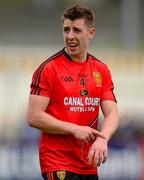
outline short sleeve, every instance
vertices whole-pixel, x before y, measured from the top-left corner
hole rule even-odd
[[[30,87],[30,94],[38,95],[42,96],[46,96],[50,97],[51,96],[52,88],[53,81],[54,77],[54,73],[53,72],[52,67],[48,66],[39,66],[39,68],[33,73],[32,80]]]
[[[114,85],[112,79],[111,74],[108,68],[106,67],[108,66],[106,66],[103,78],[102,85],[103,83],[103,87],[101,101],[105,100],[109,100],[117,102],[115,95],[113,91],[114,91]]]

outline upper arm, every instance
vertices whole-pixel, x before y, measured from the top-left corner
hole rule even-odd
[[[55,71],[53,67],[53,64],[49,63],[42,63],[36,70],[33,74],[31,83],[30,88],[30,94],[42,96],[45,96],[50,97],[54,86],[56,75]]]
[[[106,101],[102,101],[101,106],[102,111],[104,115],[105,116],[109,115],[111,113],[116,113],[114,114],[118,115],[118,112],[117,103],[113,101],[105,100]]]
[[[29,98],[28,111],[28,119],[30,122],[32,118],[33,120],[33,116],[34,116],[41,111],[45,112],[49,103],[50,99],[49,97],[44,96],[34,95],[30,94]]]
[[[105,66],[105,70],[103,74],[102,85],[103,86],[102,93],[101,101],[113,101],[117,102],[116,99],[114,92],[114,85],[113,83],[111,74],[107,66]]]

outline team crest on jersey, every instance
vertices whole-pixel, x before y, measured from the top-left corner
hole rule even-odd
[[[97,85],[101,85],[102,81],[101,76],[99,72],[93,72],[93,77]]]
[[[65,170],[61,170],[56,172],[57,176],[60,180],[64,180],[66,175],[66,171]]]

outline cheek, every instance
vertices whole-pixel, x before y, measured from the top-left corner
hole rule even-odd
[[[67,36],[63,35],[63,39],[66,44],[66,37]]]
[[[81,41],[83,46],[87,45],[88,43],[88,38],[84,37],[81,39]]]
[[[66,37],[66,34],[64,32],[63,34],[63,38],[65,41]]]

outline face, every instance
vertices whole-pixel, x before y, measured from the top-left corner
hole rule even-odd
[[[76,58],[80,57],[87,58],[83,56],[86,56],[87,52],[88,45],[90,40],[93,36],[95,32],[95,29],[93,28],[88,28],[86,24],[84,19],[77,19],[73,21],[72,21],[68,19],[64,19],[62,30],[63,30],[64,44],[65,42],[66,52],[73,58],[78,57]]]

